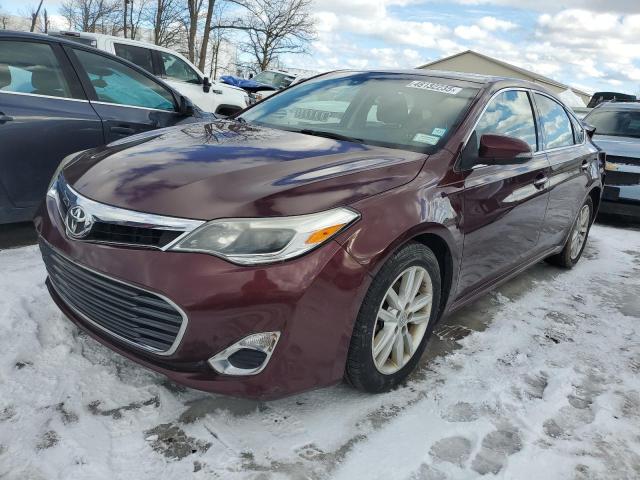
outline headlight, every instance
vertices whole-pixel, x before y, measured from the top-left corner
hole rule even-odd
[[[75,152],[63,158],[59,164],[50,180],[47,192],[51,190],[55,183],[61,171],[70,163],[77,158],[87,150],[84,150],[79,152]]]
[[[338,208],[324,212],[300,216],[245,219],[230,219],[214,220],[203,225],[173,246],[170,250],[201,252],[216,255],[235,263],[247,265],[268,263],[282,261],[299,256],[326,242],[344,228],[359,218],[359,214],[347,208]]]

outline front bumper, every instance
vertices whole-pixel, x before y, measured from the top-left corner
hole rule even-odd
[[[339,382],[342,378],[353,325],[360,305],[370,281],[367,271],[336,242],[332,242],[300,258],[279,264],[255,267],[239,267],[211,255],[112,246],[72,240],[66,236],[53,199],[49,198],[36,216],[35,223],[41,239],[74,262],[114,278],[167,297],[187,314],[188,324],[180,342],[172,355],[160,356],[131,346],[95,327],[73,311],[48,283],[51,296],[68,318],[94,338],[115,351],[186,386],[202,390],[249,398],[272,399]],[[207,359],[249,334],[269,331],[281,331],[281,337],[266,368],[258,375],[239,377],[217,374],[207,363]]]
[[[640,219],[640,167],[632,165],[615,165],[615,170],[606,172],[605,177],[605,183],[600,207],[599,211],[604,214],[621,216]]]

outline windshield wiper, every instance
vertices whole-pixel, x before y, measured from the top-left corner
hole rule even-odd
[[[297,130],[297,132],[304,134],[322,137],[343,141],[347,141],[357,143],[361,143],[365,142],[361,139],[347,136],[337,133],[325,131],[316,130],[308,129]]]

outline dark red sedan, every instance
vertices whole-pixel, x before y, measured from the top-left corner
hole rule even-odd
[[[66,158],[51,183],[45,204],[35,219],[52,297],[69,318],[106,346],[189,387],[243,397],[274,398],[340,382],[344,378],[355,387],[371,392],[383,392],[402,382],[417,364],[437,320],[542,259],[570,268],[579,260],[601,197],[601,168],[598,152],[581,123],[556,97],[535,84],[509,79],[427,71],[350,71],[325,74],[293,86],[248,109],[237,118],[153,131]]]

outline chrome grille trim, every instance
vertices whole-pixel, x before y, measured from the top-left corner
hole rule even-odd
[[[72,239],[76,241],[85,241],[95,243],[103,243],[144,248],[152,248],[164,251],[168,249],[194,230],[204,224],[206,221],[159,215],[125,209],[101,203],[83,196],[68,185],[61,173],[46,194],[54,199],[60,216],[64,224],[66,212],[71,206],[79,205],[92,217],[95,222],[118,225],[128,227],[183,232],[182,234],[167,244],[161,247],[139,244],[130,244],[111,241],[81,240]]]

